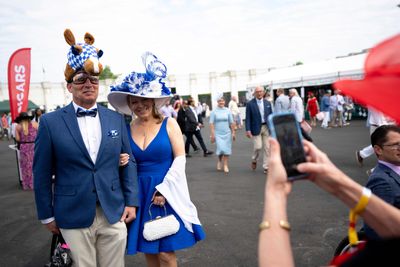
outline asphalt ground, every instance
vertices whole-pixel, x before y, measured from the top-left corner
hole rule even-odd
[[[192,153],[193,157],[187,160],[187,177],[192,200],[197,207],[200,219],[208,237],[193,247],[177,252],[179,266],[195,267],[234,266],[257,266],[258,225],[262,216],[264,187],[266,179],[260,166],[255,172],[250,169],[250,160],[252,148],[252,141],[246,138],[244,130],[239,130],[233,146],[233,154],[230,159],[230,173],[216,172],[216,156],[204,158],[202,153]],[[37,221],[33,192],[21,190],[18,181],[15,152],[8,147],[12,141],[0,141],[0,266],[18,266],[31,267],[42,266],[48,261],[51,239],[51,234]],[[346,206],[308,181],[298,181],[294,183],[288,203],[288,216],[292,227],[291,239],[296,266],[323,266],[328,264],[339,241],[346,235],[348,210]],[[369,132],[365,125],[365,121],[352,121],[350,126],[325,130],[316,127],[311,134],[316,145],[328,154],[332,161],[357,182],[364,184],[367,179],[366,170],[373,167],[377,160],[373,156],[365,160],[364,166],[360,169],[355,160],[355,150],[369,144]],[[145,266],[144,256],[139,254],[134,256],[126,256],[126,266]],[[201,131],[209,150],[216,150],[208,141],[209,129],[208,125]]]

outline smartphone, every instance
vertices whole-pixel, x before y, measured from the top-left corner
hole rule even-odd
[[[288,179],[291,180],[303,179],[308,175],[305,173],[301,173],[297,171],[296,167],[299,163],[306,162],[306,158],[305,153],[303,148],[302,137],[299,123],[297,122],[294,113],[279,113],[277,114],[271,114],[268,118],[268,123],[269,129],[271,136],[275,138],[280,143],[281,157],[282,161],[287,173]]]

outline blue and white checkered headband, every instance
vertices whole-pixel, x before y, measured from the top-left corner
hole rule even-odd
[[[139,96],[154,98],[169,96],[171,95],[171,91],[161,80],[167,76],[167,68],[156,56],[149,52],[145,52],[142,56],[142,61],[146,69],[146,73],[142,73],[132,72],[126,76],[121,84],[111,86],[111,92],[124,92]]]
[[[72,50],[72,46],[70,49],[67,54],[68,62],[72,69],[77,70],[83,68],[84,63],[88,58],[93,57],[99,59],[96,48],[92,45],[91,45],[84,43],[78,43],[82,48],[82,53],[78,54],[80,55],[75,55]]]

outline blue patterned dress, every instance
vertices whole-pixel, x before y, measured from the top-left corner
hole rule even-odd
[[[166,127],[168,117],[162,123],[161,127],[157,135],[147,147],[144,151],[133,141],[129,125],[128,130],[133,154],[136,160],[139,183],[140,199],[140,207],[137,211],[137,218],[128,228],[127,254],[134,254],[137,252],[141,252],[149,254],[157,254],[161,252],[169,252],[193,246],[196,242],[205,238],[205,234],[201,225],[197,225],[193,224],[193,233],[187,230],[179,216],[166,201],[166,207],[168,215],[172,214],[176,217],[180,224],[179,230],[176,234],[153,241],[148,241],[143,238],[143,229],[144,223],[150,220],[149,207],[152,202],[151,199],[155,191],[155,187],[162,182],[172,163],[174,158],[171,144],[168,135]],[[157,216],[164,216],[164,209],[159,206],[153,205],[151,210],[153,219]]]

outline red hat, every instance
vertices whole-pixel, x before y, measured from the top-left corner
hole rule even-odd
[[[400,34],[395,36],[382,42],[370,49],[369,53],[365,61],[364,70],[365,74],[363,80],[341,80],[334,83],[334,88],[342,91],[343,93],[352,97],[359,103],[366,106],[370,106],[378,110],[400,123],[399,92],[396,91],[400,89]]]

